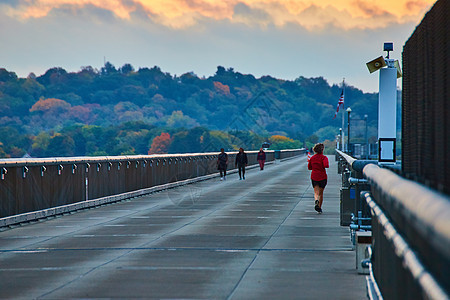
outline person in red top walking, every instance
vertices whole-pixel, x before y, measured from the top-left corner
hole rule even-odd
[[[327,184],[327,174],[325,168],[329,168],[329,162],[327,157],[323,154],[324,146],[322,143],[318,143],[312,148],[315,153],[310,159],[308,163],[308,169],[312,170],[311,177],[312,185],[314,189],[315,209],[318,213],[322,213],[323,195],[324,189]]]
[[[263,152],[263,148],[260,148],[260,150],[258,154],[257,155],[257,161],[259,162],[260,170],[263,170],[264,168],[264,164],[266,159],[266,155],[264,151]]]

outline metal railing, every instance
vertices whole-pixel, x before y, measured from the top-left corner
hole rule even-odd
[[[197,154],[155,155],[100,157],[83,157],[28,159],[0,159],[0,218],[15,215],[56,207],[60,207],[83,201],[121,194],[194,178],[211,174],[218,173],[216,163],[218,153],[195,153]],[[304,153],[304,148],[294,150],[283,150],[279,152],[280,160]],[[257,151],[248,151],[249,166],[257,164]],[[234,169],[234,160],[237,152],[229,153],[229,170]],[[275,159],[275,151],[266,151],[266,161],[270,162]]]
[[[341,226],[358,226],[351,229],[356,230],[364,228],[366,222],[370,215],[369,210],[364,200],[360,196],[360,192],[369,188],[365,179],[364,180],[362,170],[366,164],[374,163],[376,161],[370,160],[358,160],[342,151],[336,150],[338,163],[338,171],[342,176],[341,201]]]
[[[370,227],[372,232],[372,254],[369,264],[371,272],[370,277],[377,281],[367,285],[376,287],[385,299],[448,299],[450,291],[450,198],[413,181],[405,179],[388,169],[378,166],[377,161],[359,161],[339,151],[339,163],[343,164],[342,169],[343,175],[348,168],[352,174],[363,175],[361,179],[351,178],[346,179],[354,184],[358,182],[366,186],[360,190],[360,200],[364,202],[370,213],[371,219]],[[368,293],[373,296],[378,293]]]

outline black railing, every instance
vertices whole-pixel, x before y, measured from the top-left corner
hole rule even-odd
[[[449,46],[450,26],[450,0],[438,0],[414,31],[404,46],[402,60],[403,65],[402,96],[402,170],[407,175],[449,195],[450,195],[450,160],[448,154],[450,150],[450,109],[449,105],[450,93],[450,50]]]
[[[403,178],[389,169],[378,166],[377,161],[361,161],[338,151],[340,168],[344,179],[348,181],[347,186],[359,187],[359,199],[354,199],[355,211],[370,212],[371,222],[359,228],[356,223],[352,224],[356,230],[369,228],[372,232],[371,259],[366,265],[371,265],[371,276],[376,282],[367,286],[377,286],[384,299],[448,299],[450,291],[450,198],[413,181]],[[351,177],[355,175],[362,178]],[[346,172],[351,174],[345,176]]]
[[[58,207],[89,200],[141,190],[140,194],[145,193],[143,190],[157,186],[217,173],[217,153],[199,153],[195,154],[159,155],[137,156],[96,157],[54,158],[34,159],[0,159],[0,218],[51,208]],[[278,154],[280,159],[286,158],[305,153],[304,148],[295,150],[281,150]],[[258,151],[248,151],[249,166],[257,164],[256,156]],[[275,151],[266,151],[266,159],[269,163],[275,159]],[[236,152],[229,154],[229,170],[233,169]],[[119,198],[124,198],[137,193],[132,193]]]

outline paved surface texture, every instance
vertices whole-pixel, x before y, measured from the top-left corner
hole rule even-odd
[[[231,174],[225,182],[214,179],[165,191],[126,201],[9,229],[0,232],[0,297],[27,299],[97,298],[214,299],[362,299],[366,297],[364,276],[358,275],[355,266],[355,253],[352,249],[348,227],[339,227],[339,191],[340,181],[334,160],[330,157],[329,183],[325,190],[324,213],[319,215],[314,211],[313,194],[305,156],[268,165],[263,172],[258,169],[248,170],[246,180],[238,181],[238,174]]]

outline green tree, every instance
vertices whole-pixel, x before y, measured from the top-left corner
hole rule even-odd
[[[10,156],[5,152],[3,148],[3,145],[0,141],[0,158],[10,158]]]
[[[120,73],[124,74],[128,74],[132,72],[134,72],[134,68],[131,64],[127,63],[128,64],[124,64],[119,70]]]
[[[41,132],[36,136],[33,139],[32,149],[30,155],[34,157],[44,157],[47,152],[47,149],[50,143],[51,137],[47,132],[43,131],[44,132]]]
[[[18,78],[16,74],[17,73],[7,71],[5,68],[0,68],[0,82],[16,81]]]
[[[106,61],[104,67],[101,68],[101,74],[104,75],[109,75],[114,74],[118,72],[114,65],[112,64],[108,61],[107,63]]]
[[[182,111],[173,111],[171,115],[168,119],[166,123],[169,128],[191,128],[195,126],[198,126],[198,124],[195,120],[188,116],[185,116]]]
[[[69,157],[74,155],[74,149],[75,143],[72,137],[68,136],[57,133],[55,135],[50,138],[49,144],[47,148],[46,155],[50,157]]]

